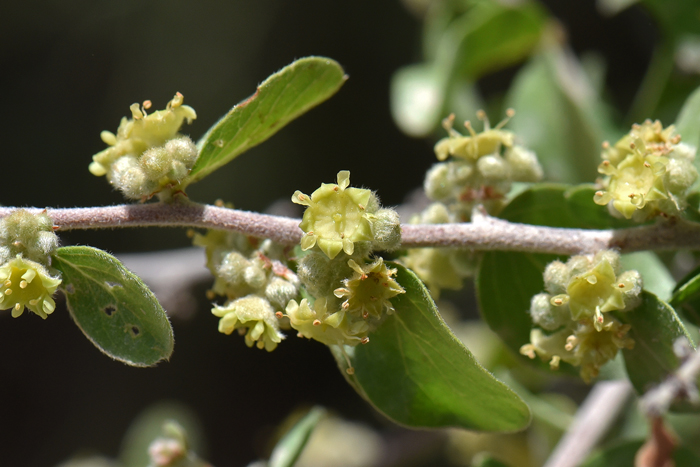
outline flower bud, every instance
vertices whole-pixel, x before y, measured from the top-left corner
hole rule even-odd
[[[401,231],[399,215],[392,209],[380,209],[374,216],[372,224],[373,240],[372,245],[374,249],[389,251],[395,250],[401,244]]]
[[[34,214],[19,208],[0,220],[0,265],[6,263],[19,254],[26,258],[50,266],[50,257],[58,246],[58,239],[53,230],[53,222],[46,213]]]

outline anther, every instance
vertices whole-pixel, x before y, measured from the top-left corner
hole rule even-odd
[[[369,343],[369,337],[364,337],[361,341],[362,344],[366,344]]]
[[[152,105],[152,102],[150,100],[146,100],[142,103],[142,107],[145,109],[150,109]]]
[[[26,280],[22,280],[19,285],[21,287],[19,288],[25,289],[28,285],[28,284]]]
[[[3,285],[6,287],[11,287],[12,283],[9,279],[5,281]]]
[[[22,307],[22,306],[19,302],[15,304],[14,308],[16,311],[20,311]]]
[[[367,319],[369,316],[369,314],[366,310],[362,315],[363,319]]]
[[[316,319],[317,320],[314,320],[312,324],[315,326],[320,326],[322,324],[320,320]]]
[[[13,291],[11,290],[13,289],[8,289],[5,291],[5,295],[11,295]]]
[[[275,314],[275,315],[278,319],[282,319],[284,316],[284,314],[282,312],[278,311]]]

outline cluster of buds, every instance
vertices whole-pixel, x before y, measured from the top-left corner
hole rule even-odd
[[[438,142],[434,148],[438,160],[444,161],[450,156],[454,157],[450,161],[438,163],[430,169],[426,176],[424,187],[429,198],[447,205],[451,214],[452,222],[465,222],[470,220],[473,207],[478,204],[483,205],[490,213],[495,214],[503,205],[505,198],[514,181],[527,182],[536,182],[542,178],[543,172],[535,154],[523,147],[515,144],[515,136],[512,132],[502,129],[514,114],[514,110],[508,109],[506,118],[492,129],[486,115],[482,110],[477,113],[478,118],[484,122],[484,130],[477,134],[468,120],[465,125],[470,135],[464,136],[453,129],[454,115],[451,115],[442,122],[449,135]]]
[[[516,137],[512,132],[502,129],[514,114],[514,110],[508,109],[506,118],[492,129],[484,111],[478,111],[477,116],[484,124],[483,131],[477,134],[469,121],[464,122],[470,136],[463,136],[453,128],[455,115],[451,115],[442,122],[449,135],[435,144],[435,153],[439,162],[427,172],[424,184],[425,193],[434,203],[421,213],[413,216],[409,222],[415,224],[438,224],[470,221],[474,206],[481,205],[491,214],[497,214],[504,205],[513,182],[537,182],[543,177],[543,170],[534,153],[515,143]],[[460,290],[464,278],[472,275],[474,270],[474,256],[469,250],[424,248],[409,250],[401,261],[415,272],[426,284],[436,299],[442,289]]]
[[[572,256],[567,263],[556,261],[548,265],[544,272],[545,292],[532,297],[530,312],[533,322],[537,327],[531,331],[530,343],[522,346],[519,352],[531,358],[539,357],[550,362],[551,368],[556,369],[561,361],[580,367],[580,375],[587,382],[596,377],[602,365],[615,357],[620,348],[633,348],[635,342],[627,336],[630,326],[622,323],[608,312],[614,311],[623,312],[632,310],[641,303],[642,280],[637,270],[620,273],[619,253],[607,249],[592,256]]]
[[[177,134],[185,119],[189,123],[197,117],[193,108],[183,104],[183,95],[178,93],[167,105],[166,109],[147,114],[147,109],[151,108],[151,101],[146,101],[140,106],[136,103],[131,105],[132,119],[123,118],[118,128],[116,135],[108,131],[102,131],[101,138],[109,147],[93,156],[89,169],[92,174],[98,176],[106,175],[110,183],[129,199],[145,199],[167,187],[175,187],[189,173],[198,156],[197,148],[191,138]]]
[[[0,310],[11,309],[12,317],[19,317],[24,311],[25,307],[44,319],[55,310],[55,302],[52,297],[61,282],[60,274],[51,272],[50,264],[51,256],[58,246],[58,240],[53,230],[53,221],[44,213],[35,215],[23,210],[18,210],[0,220]]]
[[[595,194],[594,201],[600,205],[608,205],[611,214],[642,222],[658,215],[675,216],[685,208],[688,191],[697,179],[698,173],[693,164],[697,148],[680,142],[681,136],[676,134],[673,125],[664,129],[660,121],[647,120],[642,125],[634,124],[630,132],[612,146],[605,142],[601,156],[603,161],[598,168],[598,172],[606,176],[601,182],[603,189]]]
[[[381,208],[376,195],[369,190],[349,187],[349,171],[340,171],[335,184],[324,184],[309,196],[298,191],[293,194],[292,201],[307,206],[300,227],[305,232],[300,246],[305,253],[299,260],[297,272],[304,287],[313,300],[304,298],[299,304],[293,300],[288,303],[286,311],[291,327],[298,331],[299,336],[314,339],[328,345],[355,345],[369,342],[368,333],[388,315],[394,312],[390,299],[405,291],[394,279],[397,270],[387,267],[381,258],[371,259],[370,254],[374,249],[393,250],[400,244],[400,227],[398,215],[393,210]]]
[[[206,248],[207,266],[216,278],[210,294],[212,299],[217,295],[223,295],[228,299],[223,306],[214,306],[212,313],[219,318],[219,331],[228,335],[235,330],[244,335],[246,345],[273,351],[283,338],[276,313],[285,309],[288,302],[298,296],[300,284],[299,278],[287,265],[283,249],[269,240],[260,241],[234,232],[211,230],[205,235],[195,234],[193,244]]]

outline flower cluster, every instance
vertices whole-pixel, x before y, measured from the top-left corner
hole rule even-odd
[[[492,129],[484,111],[477,112],[478,118],[484,122],[484,130],[477,134],[468,120],[465,125],[471,136],[464,136],[453,129],[454,115],[450,116],[442,122],[449,135],[435,144],[435,153],[439,162],[428,171],[424,184],[425,194],[434,202],[423,212],[412,217],[409,223],[428,223],[433,224],[470,221],[472,211],[476,205],[482,205],[490,214],[497,214],[503,206],[514,181],[525,182],[537,182],[543,177],[543,171],[534,153],[516,144],[516,135],[502,128],[515,113],[509,108],[506,118]],[[460,289],[464,278],[472,275],[474,268],[473,254],[464,250],[426,248],[409,250],[402,261],[428,285],[434,297],[438,297],[441,289]]]
[[[53,223],[46,213],[35,215],[23,210],[18,210],[0,220],[0,310],[12,309],[12,317],[19,317],[24,311],[25,307],[44,319],[55,310],[55,302],[52,297],[61,282],[59,273],[50,273],[50,257],[58,246],[58,240],[53,231]]]
[[[607,205],[613,214],[637,221],[645,221],[659,214],[676,215],[685,207],[685,197],[699,175],[693,164],[697,148],[680,142],[680,135],[676,135],[673,125],[664,129],[660,121],[647,120],[641,125],[635,124],[630,132],[618,141],[614,146],[604,143],[604,149],[600,157],[604,159],[597,170],[606,177],[602,181],[603,189],[595,194],[594,201],[600,205]]]
[[[287,265],[283,249],[267,240],[261,242],[237,233],[213,230],[204,235],[195,235],[193,244],[206,248],[207,265],[216,279],[211,291],[211,298],[218,294],[228,298],[224,306],[215,306],[211,313],[220,318],[219,331],[225,334],[230,334],[236,329],[245,336],[245,342],[250,348],[254,345],[269,351],[274,350],[284,337],[280,331],[280,326],[275,313],[285,309],[287,303],[299,294],[300,281],[296,275]]]
[[[297,191],[291,200],[307,207],[300,226],[305,233],[301,242],[301,249],[306,252],[299,259],[297,271],[302,284],[313,300],[290,301],[285,310],[291,324],[301,336],[314,339],[328,345],[355,345],[369,342],[368,333],[388,315],[395,311],[390,299],[405,291],[394,279],[397,270],[387,267],[382,258],[370,259],[370,252],[375,249],[393,250],[400,244],[400,226],[398,216],[393,210],[380,208],[376,195],[368,190],[349,187],[349,171],[340,171],[337,176],[338,184],[324,184],[310,196]]]
[[[127,198],[134,199],[147,198],[169,186],[176,186],[189,172],[198,157],[198,152],[193,140],[177,134],[185,119],[189,123],[196,118],[196,112],[190,107],[183,104],[183,95],[178,93],[167,105],[166,109],[149,114],[145,112],[151,105],[150,101],[146,101],[141,108],[137,103],[131,105],[132,119],[123,118],[120,124],[116,135],[108,131],[102,131],[101,138],[109,147],[93,156],[93,161],[89,167],[90,172],[97,176],[106,175],[110,183],[122,192]]]
[[[505,196],[509,192],[514,181],[535,182],[542,178],[543,172],[535,154],[523,147],[515,144],[515,135],[508,131],[501,129],[515,113],[510,108],[506,118],[491,130],[488,118],[482,110],[477,114],[478,118],[484,122],[484,130],[477,134],[469,122],[464,123],[471,136],[463,136],[453,129],[454,114],[444,120],[443,125],[450,135],[436,144],[435,151],[438,160],[443,161],[449,156],[453,156],[452,160],[436,164],[427,173],[424,186],[427,195],[430,199],[443,203],[448,207],[453,222],[462,222],[469,221],[473,207],[478,204],[484,205],[489,212],[495,213],[502,207]]]
[[[642,279],[637,271],[627,271],[620,274],[619,254],[609,249],[592,256],[573,256],[566,264],[558,261],[549,264],[545,270],[544,277],[546,293],[535,295],[532,299],[530,313],[536,327],[531,332],[530,343],[522,346],[519,352],[531,358],[539,357],[550,361],[551,368],[556,369],[561,361],[580,367],[580,375],[587,382],[598,375],[599,369],[616,355],[620,348],[633,348],[635,342],[627,336],[630,326],[622,323],[608,312],[614,311],[625,312],[633,309],[641,303]]]

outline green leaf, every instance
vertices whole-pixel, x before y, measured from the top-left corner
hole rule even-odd
[[[627,335],[635,341],[634,349],[623,349],[623,355],[628,375],[636,391],[641,395],[654,386],[664,381],[681,364],[673,349],[673,342],[680,337],[686,337],[691,343],[692,340],[672,307],[659,299],[653,294],[647,291],[642,291],[642,304],[630,312],[611,312],[621,321],[632,326]]]
[[[271,454],[267,467],[293,467],[306,445],[313,431],[318,423],[326,414],[326,410],[321,407],[314,407],[286,433],[276,445]]]
[[[519,136],[525,145],[536,153],[544,169],[547,179],[562,182],[579,183],[593,180],[598,176],[597,167],[600,162],[601,143],[606,139],[616,140],[619,136],[613,127],[610,115],[574,54],[555,47],[550,47],[534,58],[518,73],[505,102],[518,112],[508,127]]]
[[[198,144],[200,154],[189,175],[180,185],[184,187],[203,178],[247,150],[261,143],[273,135],[291,121],[327,99],[337,92],[346,79],[343,69],[338,63],[328,58],[320,57],[308,57],[296,61],[266,79],[252,96],[232,108],[229,113],[213,126]]]
[[[530,342],[530,331],[532,327],[532,321],[529,314],[531,300],[533,296],[544,291],[543,273],[546,265],[560,257],[552,255],[494,251],[485,253],[481,260],[476,279],[476,289],[479,308],[484,319],[489,326],[514,352],[518,353],[521,346]]]
[[[698,88],[688,97],[679,114],[675,124],[677,133],[681,135],[682,141],[696,147],[700,146],[700,88]],[[695,162],[696,168],[700,168],[700,158],[696,157]]]
[[[683,278],[677,285],[670,300],[670,304],[675,308],[681,310],[683,314],[693,325],[700,326],[700,267],[698,267]]]
[[[371,336],[368,344],[355,347],[332,347],[333,354],[351,385],[381,412],[398,423],[413,427],[429,428],[454,426],[473,430],[507,432],[521,430],[530,423],[530,410],[515,393],[485,370],[454,335],[441,318],[429,293],[420,280],[409,270],[398,264],[391,264],[398,269],[397,280],[407,291],[391,300],[397,312],[388,318]],[[343,351],[354,369],[354,375],[348,376],[345,371],[349,367]]]
[[[151,291],[138,277],[126,269],[116,258],[101,250],[85,246],[60,247],[53,257],[52,266],[61,271],[63,278],[62,288],[65,294],[68,308],[75,322],[88,339],[102,352],[115,359],[130,365],[142,367],[154,365],[161,360],[168,360],[173,350],[173,332],[166,314]]]
[[[537,2],[522,2],[515,7],[503,5],[497,2],[479,2],[465,14],[464,34],[459,45],[459,71],[462,76],[473,79],[477,79],[487,73],[501,69],[525,59],[538,44],[547,19],[546,11]]]
[[[583,463],[581,467],[627,467],[635,465],[635,455],[645,442],[636,440],[634,441],[625,441],[606,448],[593,454]],[[680,446],[673,452],[673,459],[675,462],[675,467],[694,467],[700,465],[700,458],[690,450],[684,446]]]

